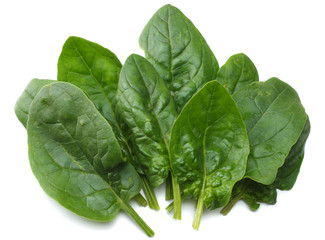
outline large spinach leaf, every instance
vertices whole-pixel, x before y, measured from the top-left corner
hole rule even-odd
[[[128,129],[115,111],[115,99],[117,90],[120,71],[122,66],[117,57],[109,50],[97,44],[78,37],[69,37],[63,47],[58,63],[58,80],[72,83],[82,89],[89,97],[99,111],[106,119],[112,127],[121,148],[123,156],[135,167],[138,173],[142,174],[141,177],[144,182],[146,181],[142,168],[132,152],[130,144],[127,140]],[[155,195],[152,189],[147,184],[143,184],[143,189],[151,208],[160,209]]]
[[[99,221],[109,221],[113,219],[121,208],[126,211],[150,237],[153,232],[131,207],[128,202],[131,198],[138,194],[141,188],[141,181],[134,168],[123,158],[120,147],[110,126],[83,92],[76,87],[68,83],[53,83],[43,87],[39,92],[32,103],[27,126],[30,164],[33,172],[45,192],[65,207],[77,214],[87,218]]]
[[[218,73],[217,80],[232,94],[253,82],[258,82],[259,78],[257,70],[255,66],[251,60],[244,54],[240,53],[241,54],[236,54],[230,57],[224,65],[220,69]]]
[[[23,125],[26,129],[29,113],[30,107],[35,97],[42,87],[48,84],[55,82],[54,80],[36,79],[36,78],[31,80],[17,101],[15,107],[15,113],[18,119]]]
[[[297,141],[304,127],[307,116],[298,96],[295,90],[287,84],[276,78],[272,78],[265,82],[256,82],[236,92],[233,96],[241,113],[246,126],[250,144],[250,153],[247,163],[247,168],[245,176],[257,182],[268,185],[273,183],[277,174],[278,168],[282,166],[291,148]]]
[[[82,89],[88,96],[102,115],[105,117],[111,126],[122,149],[124,155],[137,167],[137,163],[133,160],[131,152],[125,137],[123,135],[116,117],[114,106],[114,101],[118,85],[119,75],[122,65],[116,56],[109,50],[93,42],[77,37],[69,37],[66,41],[62,49],[58,62],[58,81],[62,81],[71,83]],[[141,172],[140,168],[136,169]]]
[[[170,169],[169,152],[169,142],[171,127],[177,115],[174,103],[169,91],[160,76],[151,64],[144,58],[138,55],[132,54],[126,61],[121,71],[117,96],[117,110],[132,131],[134,139],[133,141],[141,166],[153,187],[157,187],[165,181],[168,175]],[[178,189],[174,194],[179,194]]]
[[[291,149],[285,161],[283,166],[279,168],[274,184],[278,189],[283,190],[289,190],[293,187],[295,183],[300,170],[301,165],[304,157],[304,150],[306,142],[310,132],[310,122],[308,117],[307,119],[304,128],[298,140],[295,144]]]
[[[142,33],[139,40],[140,47],[144,49],[145,55],[154,66],[165,82],[171,92],[178,111],[180,111],[193,94],[207,82],[216,78],[218,70],[218,63],[214,55],[203,37],[193,24],[180,10],[175,7],[170,5],[166,5],[158,10],[149,21]]]
[[[256,210],[259,206],[259,203],[264,202],[270,204],[275,204],[276,200],[276,190],[275,186],[280,189],[289,189],[293,186],[299,172],[304,153],[304,145],[307,139],[309,132],[308,125],[309,127],[309,120],[305,124],[305,129],[300,136],[296,144],[292,148],[286,158],[285,163],[278,171],[277,177],[275,181],[272,185],[266,185],[246,179],[236,184],[233,191],[232,199],[222,211],[223,214],[227,214],[238,200],[242,199],[249,204],[252,210]],[[246,87],[251,83],[258,81],[258,74],[255,66],[247,56],[243,54],[236,54],[229,58],[225,64],[219,69],[217,80],[225,86],[231,94],[233,94],[242,88]]]
[[[244,123],[233,99],[224,87],[216,81],[211,81],[204,86],[201,90],[196,93],[186,105],[176,120],[172,129],[170,145],[171,165],[173,173],[177,176],[184,189],[184,196],[189,195],[198,198],[197,209],[196,215],[193,223],[193,227],[198,229],[204,204],[209,209],[213,209],[225,205],[229,200],[233,186],[238,181],[243,177],[245,173],[247,157],[249,153],[249,144]]]

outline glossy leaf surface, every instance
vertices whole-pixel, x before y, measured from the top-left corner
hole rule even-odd
[[[26,129],[31,104],[35,97],[42,87],[48,84],[55,82],[54,80],[36,79],[36,78],[31,80],[27,86],[22,94],[17,101],[15,107],[15,112],[18,119],[24,126]]]
[[[145,224],[127,202],[141,190],[141,180],[131,165],[124,161],[119,145],[110,126],[83,92],[72,84],[59,82],[44,86],[33,101],[27,126],[28,134],[29,157],[32,170],[45,192],[65,207],[77,214],[90,219],[101,221],[108,221],[113,219],[121,208],[129,213],[140,225]],[[149,230],[144,227],[145,231],[150,234]]]
[[[304,128],[298,140],[292,148],[287,156],[283,166],[279,168],[274,184],[278,189],[285,190],[289,190],[293,187],[295,183],[300,170],[301,165],[304,157],[304,150],[306,142],[310,132],[310,122],[308,117],[307,119]]]
[[[245,54],[242,53],[231,56],[227,61],[220,69],[218,73],[217,79],[232,95],[237,91],[253,82],[258,82],[259,79],[257,70],[255,66],[251,60],[250,60]]]
[[[134,139],[133,138],[134,145],[137,149],[138,157],[143,170],[152,185],[156,187],[163,183],[168,175],[169,168],[169,157],[168,146],[171,127],[176,117],[176,112],[174,103],[169,91],[155,69],[147,60],[140,56],[133,54],[126,61],[122,69],[119,82],[119,86],[117,96],[117,110],[132,131]]]
[[[139,40],[140,47],[144,50],[146,58],[152,63],[165,82],[172,94],[178,111],[180,111],[193,94],[207,82],[215,79],[218,71],[218,63],[214,55],[206,42],[200,33],[189,19],[178,9],[170,5],[166,5],[158,10],[150,20],[144,29]]]
[[[250,154],[248,158],[246,174],[245,176],[263,184],[268,185],[274,182],[279,167],[281,167],[292,146],[294,145],[301,133],[307,117],[305,111],[295,90],[287,84],[276,78],[272,78],[265,82],[256,82],[236,92],[233,96],[245,122],[250,143]]]
[[[244,123],[234,102],[230,95],[222,85],[216,81],[211,81],[204,86],[186,105],[176,120],[172,129],[170,147],[171,160],[173,173],[177,176],[184,189],[184,194],[193,196],[202,200],[207,208],[212,209],[225,205],[229,200],[234,184],[244,176],[247,157],[249,152],[249,144]]]

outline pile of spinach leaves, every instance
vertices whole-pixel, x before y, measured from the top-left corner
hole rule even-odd
[[[244,54],[232,55],[220,69],[217,60],[205,40],[189,19],[178,9],[168,4],[157,11],[145,27],[140,37],[139,43],[146,56],[130,55],[123,66],[114,53],[96,43],[77,37],[69,37],[65,43],[58,61],[58,80],[32,79],[17,102],[15,108],[17,117],[27,130],[29,148],[28,152],[31,168],[44,191],[66,208],[81,216],[98,221],[111,221],[121,209],[128,213],[150,237],[155,234],[128,203],[133,198],[140,204],[158,210],[159,206],[153,189],[166,183],[166,200],[174,199],[168,210],[174,209],[174,219],[181,219],[181,200],[187,197],[198,201],[193,227],[198,230],[204,206],[209,210],[223,207],[220,213],[227,214],[238,200],[242,199],[255,211],[262,202],[276,204],[277,189],[290,190],[295,184],[304,155],[304,147],[310,131],[310,121],[295,90],[284,82],[274,77],[261,83],[254,63]],[[142,188],[145,198],[139,193]]]

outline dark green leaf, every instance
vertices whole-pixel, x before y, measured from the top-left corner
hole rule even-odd
[[[218,63],[214,55],[206,42],[200,33],[189,19],[178,9],[170,5],[166,5],[157,11],[145,27],[140,37],[139,43],[149,61],[153,64],[156,69],[165,82],[172,94],[178,111],[180,111],[193,94],[207,82],[216,78],[218,70]]]
[[[163,81],[150,63],[142,57],[137,55],[131,55],[126,61],[121,72],[117,97],[117,110],[124,120],[132,130],[134,137],[134,142],[137,149],[138,157],[143,170],[152,185],[156,187],[163,183],[168,175],[169,167],[169,159],[168,146],[171,127],[176,117],[175,107],[171,96]]]
[[[255,66],[251,60],[245,55],[245,54],[242,53],[231,56],[223,66],[219,69],[217,80],[232,94],[253,82],[258,82],[259,79],[257,70]]]
[[[30,114],[27,126],[30,164],[33,172],[45,192],[65,207],[81,216],[98,221],[108,221],[114,219],[120,208],[129,213],[148,235],[153,235],[152,231],[134,211],[128,203],[131,198],[138,194],[141,188],[141,181],[132,166],[124,162],[120,147],[110,126],[83,92],[76,87],[68,83],[57,82],[44,86],[36,96],[30,108]]]
[[[225,205],[229,200],[233,186],[238,181],[244,177],[247,158],[249,151],[249,144],[244,123],[233,99],[224,87],[216,81],[211,81],[204,86],[198,93],[196,93],[186,105],[176,120],[172,129],[170,145],[171,166],[173,172],[178,178],[184,189],[184,195],[190,195],[195,198],[199,198],[194,226],[197,229],[200,216],[197,214],[202,214],[203,204],[209,209],[213,209]]]
[[[117,117],[115,113],[115,103],[114,103],[117,90],[120,71],[122,66],[117,57],[109,50],[97,44],[78,37],[69,37],[64,44],[58,63],[58,80],[71,83],[77,86],[83,90],[94,104],[99,111],[107,120],[111,126],[122,150],[123,155],[136,167],[138,172],[143,173],[137,162],[133,159],[131,151],[126,139],[123,135]]]
[[[227,215],[232,208],[238,200],[242,199],[250,206],[251,210],[256,211],[259,207],[261,203],[274,204],[276,203],[277,193],[276,188],[272,185],[265,185],[261,184],[249,179],[243,179],[235,184],[233,190],[231,199],[229,202],[221,211],[222,214]]]
[[[55,82],[54,80],[34,79],[32,79],[27,86],[22,94],[17,101],[15,107],[15,112],[18,119],[24,126],[26,129],[27,125],[28,117],[31,104],[35,97],[42,87],[48,84]]]
[[[276,78],[272,78],[265,82],[256,82],[236,92],[233,96],[241,113],[246,126],[250,144],[250,153],[247,163],[246,177],[266,185],[272,184],[275,179],[278,169],[283,163],[291,148],[296,142],[301,133],[305,123],[307,116],[298,96],[295,90],[285,83]]]
[[[278,189],[285,190],[289,190],[293,187],[295,183],[300,170],[301,165],[304,157],[304,150],[306,142],[310,132],[310,122],[308,117],[307,119],[304,128],[298,140],[295,144],[291,149],[287,157],[286,158],[283,166],[279,168],[274,184]]]

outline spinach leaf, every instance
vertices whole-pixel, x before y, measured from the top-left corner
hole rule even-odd
[[[231,200],[229,202],[221,211],[222,215],[227,215],[232,208],[238,200],[242,199],[250,206],[251,210],[256,211],[259,207],[262,202],[270,204],[276,204],[277,193],[276,188],[272,185],[266,185],[258,183],[252,180],[246,178],[236,183],[233,189],[232,194]]]
[[[211,81],[198,91],[185,106],[175,122],[172,129],[170,144],[170,151],[172,172],[177,176],[179,182],[183,187],[185,196],[189,195],[198,199],[196,214],[193,224],[194,229],[198,229],[204,205],[209,209],[214,209],[225,205],[229,200],[233,186],[238,181],[243,177],[245,173],[247,157],[249,153],[249,144],[245,126],[239,111],[234,101],[228,92],[221,84],[216,81]]]
[[[115,100],[118,84],[119,76],[122,65],[116,56],[109,50],[97,44],[78,37],[69,37],[63,47],[58,63],[58,80],[71,83],[82,89],[89,97],[99,111],[106,119],[111,126],[118,141],[122,151],[123,156],[133,165],[141,176],[142,180],[146,181],[142,168],[132,152],[131,147],[127,140],[127,136],[128,130],[123,122],[115,111]],[[149,206],[154,209],[160,209],[155,195],[152,189],[148,186],[143,184],[145,194],[149,202]]]
[[[111,126],[118,140],[123,152],[130,161],[132,160],[130,149],[125,138],[122,133],[115,115],[114,102],[118,84],[119,75],[122,65],[116,56],[109,50],[93,42],[77,37],[69,37],[65,43],[58,61],[58,81],[62,81],[72,83],[84,91],[99,111],[107,120]],[[131,163],[136,166],[136,162]]]
[[[180,112],[182,108],[195,92],[203,86],[206,82],[216,78],[218,70],[218,63],[214,55],[203,37],[193,24],[180,10],[175,7],[170,5],[166,5],[158,10],[153,16],[148,23],[141,34],[139,41],[140,46],[144,51],[147,58],[154,66],[166,84],[172,95],[178,112]]]
[[[307,116],[298,96],[295,90],[287,84],[276,78],[272,78],[265,82],[255,82],[244,88],[236,92],[233,96],[241,113],[246,126],[250,144],[250,153],[247,163],[247,168],[245,176],[257,182],[267,185],[272,184],[277,174],[278,168],[282,166],[291,148],[297,141],[303,129]]]
[[[169,142],[171,127],[177,115],[174,103],[169,91],[160,76],[151,64],[144,58],[138,55],[132,54],[126,61],[121,71],[117,96],[117,110],[132,131],[133,133],[136,152],[143,170],[152,186],[157,187],[163,183],[166,179],[170,170],[169,151]],[[179,195],[179,192],[174,193]]]
[[[31,106],[27,126],[30,164],[33,172],[45,192],[66,208],[81,216],[98,221],[111,221],[121,209],[127,212],[149,236],[153,236],[154,233],[128,203],[130,199],[138,194],[141,188],[141,180],[132,166],[123,158],[120,147],[110,126],[83,92],[76,87],[68,83],[57,82],[44,86],[36,96]]]
[[[253,82],[258,82],[259,80],[258,73],[256,68],[252,61],[244,54],[240,53],[241,54],[236,54],[230,57],[224,65],[220,69],[218,73],[217,80],[232,94]]]
[[[42,87],[48,84],[55,82],[54,80],[36,79],[36,78],[31,80],[27,86],[22,94],[17,101],[15,107],[15,113],[18,119],[23,125],[26,129],[27,125],[27,122],[29,114],[30,107],[32,102],[36,95]]]
[[[291,149],[287,157],[286,158],[283,166],[279,168],[274,184],[278,189],[283,190],[291,190],[295,183],[300,170],[301,165],[304,157],[304,150],[306,142],[310,132],[310,122],[308,116],[303,130],[298,140],[295,144]]]

